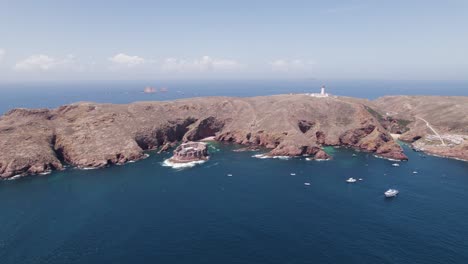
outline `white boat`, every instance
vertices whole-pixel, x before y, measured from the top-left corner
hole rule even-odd
[[[397,167],[401,166],[397,163],[393,163],[392,166]]]
[[[290,173],[291,176],[295,176],[297,174],[293,173]]]
[[[305,181],[304,185],[309,186],[310,186],[310,183],[306,182]]]
[[[227,174],[228,177],[232,177],[234,175],[230,174]]]
[[[418,172],[417,171],[413,171],[413,174],[417,174]]]
[[[387,190],[384,194],[385,196],[389,198],[390,197],[395,197],[399,192],[398,190],[394,189],[391,189]]]
[[[361,181],[364,179],[360,178],[357,180]]]
[[[346,182],[351,183],[357,182],[356,181],[356,179],[351,177],[347,179]]]

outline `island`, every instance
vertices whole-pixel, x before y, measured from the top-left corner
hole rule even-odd
[[[200,142],[188,142],[179,145],[173,152],[173,156],[169,160],[170,162],[175,163],[185,163],[197,161],[202,161],[207,160],[209,156],[208,153],[208,148],[206,143]]]
[[[157,89],[153,87],[148,86],[144,88],[143,92],[149,94],[158,92],[157,91]]]
[[[114,164],[122,164],[144,158],[146,150],[167,151],[181,143],[196,141],[212,136],[216,141],[240,144],[252,148],[260,147],[268,149],[267,156],[306,156],[310,159],[330,159],[329,155],[323,150],[323,146],[342,146],[372,153],[379,157],[396,160],[408,159],[396,139],[404,140],[413,145],[415,149],[437,155],[468,160],[467,141],[468,129],[468,97],[414,97],[400,96],[380,98],[376,100],[331,96],[312,96],[308,94],[289,94],[245,98],[229,97],[206,97],[166,101],[137,102],[129,104],[107,104],[87,102],[80,102],[51,109],[13,109],[0,117],[0,177],[7,178],[17,175],[38,174],[63,169],[66,164],[82,168],[99,168]]]

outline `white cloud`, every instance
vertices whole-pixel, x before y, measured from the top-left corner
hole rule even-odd
[[[115,56],[108,58],[110,59],[108,60],[117,65],[123,66],[132,67],[143,64],[145,63],[145,59],[138,56],[132,56],[122,53],[121,53],[114,55]]]
[[[74,55],[68,55],[64,58],[57,58],[51,57],[47,55],[41,54],[33,55],[23,60],[16,63],[13,70],[22,71],[48,71],[60,69],[68,69],[73,67],[76,63],[76,59]]]
[[[25,71],[40,70],[45,71],[49,70],[54,67],[56,63],[55,59],[48,56],[46,55],[40,54],[38,55],[33,55],[21,61],[17,62],[15,66],[14,67],[15,70],[21,71]]]
[[[311,70],[312,66],[316,63],[312,61],[306,61],[298,59],[291,60],[279,59],[270,63],[270,65],[273,71],[282,72],[302,72]]]
[[[1,62],[6,53],[6,51],[5,50],[0,48],[0,62]]]
[[[240,69],[243,66],[235,60],[223,59],[219,59],[213,58],[209,56],[203,56],[202,58],[193,60],[188,60],[173,58],[168,58],[164,60],[161,66],[163,71],[170,72],[199,72],[222,71],[231,71]]]

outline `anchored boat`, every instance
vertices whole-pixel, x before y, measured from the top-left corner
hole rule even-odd
[[[399,191],[395,189],[391,189],[387,190],[384,194],[387,198],[394,197],[399,193]]]

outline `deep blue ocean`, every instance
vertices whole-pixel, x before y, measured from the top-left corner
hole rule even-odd
[[[72,263],[298,263],[468,263],[468,162],[428,156],[404,146],[409,161],[393,168],[392,162],[347,149],[326,148],[335,158],[330,161],[307,161],[303,157],[286,160],[253,158],[254,152],[233,152],[240,146],[211,143],[211,159],[207,162],[188,169],[172,169],[161,164],[171,153],[157,154],[151,151],[149,158],[135,163],[95,170],[80,170],[71,168],[45,176],[33,176],[0,181],[0,264]],[[322,82],[313,80],[298,81],[176,81],[25,83],[0,84],[0,113],[14,107],[53,107],[77,101],[92,101],[112,103],[126,103],[141,100],[163,100],[212,95],[248,96],[302,92],[317,92]],[[333,81],[326,84],[330,93],[371,99],[388,94],[468,95],[468,82]],[[142,94],[142,88],[147,86],[168,87],[167,93]],[[383,192],[389,188],[400,189],[400,195],[385,200]],[[344,182],[349,177],[364,179],[353,184]]]

